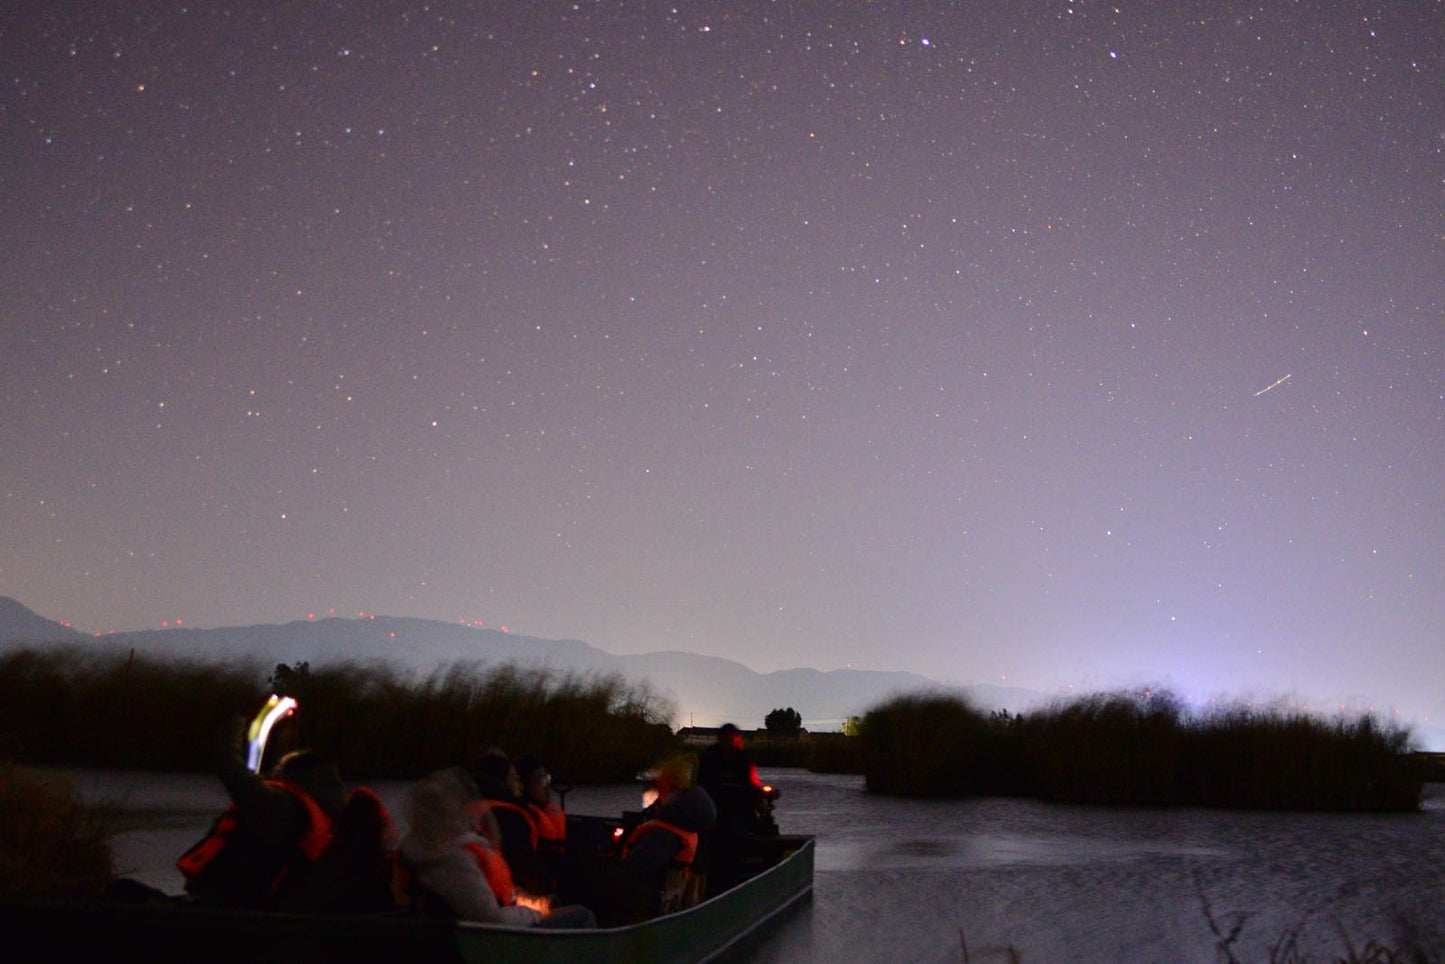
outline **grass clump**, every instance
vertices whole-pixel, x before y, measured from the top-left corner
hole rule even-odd
[[[84,806],[72,785],[61,779],[44,780],[10,763],[0,764],[0,836],[0,903],[22,899],[54,899],[98,896],[114,875],[109,843],[112,827],[102,818]]]
[[[1168,692],[1151,691],[1096,694],[1022,716],[982,713],[955,696],[900,696],[868,712],[860,735],[868,789],[877,792],[914,796],[1018,795],[1089,804],[1180,805],[1280,810],[1376,811],[1418,809],[1422,787],[1421,770],[1412,758],[1409,731],[1368,716],[1324,718],[1283,710],[1234,707],[1194,716]]]

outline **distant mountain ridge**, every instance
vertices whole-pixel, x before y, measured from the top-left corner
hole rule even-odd
[[[44,618],[12,598],[0,596],[0,646],[10,646],[17,643],[30,642],[74,641],[86,638],[83,634],[61,623]]]
[[[328,618],[287,623],[205,629],[178,628],[89,636],[43,618],[12,599],[0,597],[0,649],[40,643],[78,646],[89,651],[138,653],[145,656],[227,664],[252,663],[265,670],[279,663],[309,662],[314,666],[343,663],[381,663],[425,676],[457,663],[512,664],[546,669],[560,675],[616,674],[634,683],[645,684],[674,704],[677,725],[713,726],[729,720],[745,727],[759,726],[771,709],[793,706],[814,729],[836,729],[845,717],[861,714],[896,693],[947,690],[963,693],[981,708],[1022,711],[1045,700],[1041,693],[987,686],[951,688],[921,675],[899,671],[791,669],[762,674],[730,659],[679,652],[617,656],[577,640],[542,639],[457,623],[408,617]]]

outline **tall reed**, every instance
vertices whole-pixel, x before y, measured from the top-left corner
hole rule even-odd
[[[861,731],[867,787],[878,792],[919,796],[994,794],[1025,795],[1066,802],[1328,810],[1411,810],[1419,807],[1423,773],[1412,758],[1409,731],[1368,716],[1321,718],[1287,710],[1234,707],[1193,716],[1167,691],[1094,694],[1022,717],[987,716],[955,696],[900,696],[867,713]]]
[[[1022,775],[1012,766],[1011,735],[999,722],[960,699],[945,695],[924,694],[898,696],[869,711],[863,720],[859,738],[863,750],[865,778],[869,790],[883,793],[928,797],[1007,793],[1017,789]]]
[[[379,666],[336,665],[314,670],[304,665],[269,674],[272,682],[285,682],[302,704],[290,732],[279,731],[276,743],[309,746],[338,762],[347,778],[414,777],[429,770],[465,762],[480,748],[495,744],[513,753],[537,753],[558,776],[582,783],[627,779],[677,747],[668,723],[672,709],[652,692],[615,677],[573,677],[514,667],[458,663],[419,680]],[[76,650],[15,652],[0,658],[0,744],[16,758],[36,763],[173,770],[208,769],[228,717],[253,714],[269,688],[267,672],[253,665],[218,666],[156,661],[124,654],[97,656]]]

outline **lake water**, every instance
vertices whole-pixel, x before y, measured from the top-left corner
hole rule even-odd
[[[1313,960],[1335,959],[1372,941],[1398,948],[1410,942],[1445,954],[1445,786],[1432,785],[1420,814],[1330,815],[1076,807],[1006,799],[926,802],[868,796],[860,778],[765,769],[763,776],[783,790],[776,815],[783,831],[818,836],[814,900],[779,927],[753,957],[760,964],[840,964],[853,961],[952,962],[968,961],[1021,961],[1213,962],[1219,959],[1205,907],[1224,936],[1240,926],[1233,951],[1240,961],[1268,961],[1271,948],[1295,934],[1300,950]],[[145,817],[143,824],[120,835],[115,849],[120,870],[167,891],[180,892],[174,858],[202,834],[227,801],[217,779],[204,776],[70,771],[86,799],[115,801]],[[574,812],[612,814],[638,807],[639,787],[578,788],[566,801]],[[399,819],[404,816],[405,783],[374,785]]]

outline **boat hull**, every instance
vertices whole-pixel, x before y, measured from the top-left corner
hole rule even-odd
[[[725,892],[685,910],[637,924],[591,930],[555,930],[501,927],[401,915],[331,916],[246,912],[162,904],[86,903],[20,903],[0,905],[0,946],[29,949],[50,959],[72,961],[135,959],[151,962],[208,961],[278,964],[284,962],[429,961],[472,964],[576,964],[580,962],[655,962],[659,964],[693,964],[723,960],[793,908],[807,902],[813,888],[814,844],[810,837],[780,837],[776,863]]]

